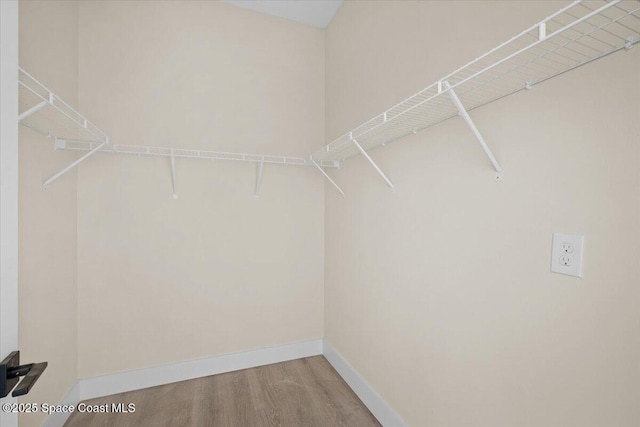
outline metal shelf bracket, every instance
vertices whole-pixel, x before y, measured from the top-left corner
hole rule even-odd
[[[86,154],[79,158],[63,169],[48,179],[44,182],[42,187],[43,191],[46,191],[47,187],[56,180],[97,152],[103,147],[108,144],[109,140],[107,139],[106,141],[101,143]]]
[[[447,81],[442,82],[446,91],[447,90],[450,98],[457,109],[460,117],[462,117],[471,130],[485,152],[496,172],[496,180],[501,180],[503,177],[503,170],[501,166],[498,162],[479,131],[470,117],[454,90]]]
[[[263,170],[264,162],[257,162],[256,165],[256,172],[255,185],[253,198],[257,200],[259,197],[259,191],[261,183]]]
[[[172,149],[171,156],[171,162],[172,182],[173,194],[173,198],[176,199],[178,198],[177,185],[176,167],[175,164],[175,157]]]
[[[325,177],[342,195],[343,196],[345,196],[345,193],[343,191],[336,183],[324,170],[311,156],[310,159],[313,164]]]
[[[392,191],[395,191],[394,185],[379,167],[372,159],[359,143],[356,139],[354,139],[352,134],[350,134],[350,139],[356,146],[360,152],[368,161],[385,181],[388,184]]]
[[[19,122],[27,118],[33,114],[39,111],[47,105],[49,105],[49,102],[45,101],[41,101],[41,102],[30,108],[19,115],[18,120]]]

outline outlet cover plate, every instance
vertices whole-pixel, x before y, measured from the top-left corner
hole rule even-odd
[[[551,271],[562,274],[583,278],[583,247],[584,235],[576,235],[553,233],[552,248]]]

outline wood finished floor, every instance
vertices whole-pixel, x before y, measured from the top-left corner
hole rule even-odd
[[[347,426],[351,427],[380,426],[378,422],[322,355],[265,366],[201,378],[129,392],[86,401],[87,404],[98,405],[117,403],[135,403],[135,412],[127,414],[117,413],[84,413],[74,412],[65,424],[65,427],[258,427],[266,426],[319,427]]]

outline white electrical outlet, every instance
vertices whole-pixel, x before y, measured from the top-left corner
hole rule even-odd
[[[568,242],[563,242],[561,247],[562,251],[568,254],[570,254],[572,253],[574,249],[572,244]]]
[[[553,233],[552,250],[551,271],[562,274],[578,277],[583,277],[583,270],[582,266],[583,262],[583,244],[584,236],[580,235],[573,235]]]

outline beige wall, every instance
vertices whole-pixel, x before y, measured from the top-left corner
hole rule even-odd
[[[82,378],[220,354],[323,337],[323,235],[324,204],[322,176],[312,169],[265,166],[259,200],[253,200],[255,165],[177,159],[178,200],[172,199],[169,160],[102,155],[82,164],[78,171],[79,374]],[[216,2],[85,2],[80,5],[79,94],[81,110],[119,143],[304,156],[324,142],[324,35],[323,31]]]
[[[72,171],[50,186],[46,192],[42,192],[42,182],[74,160],[75,154],[67,152],[54,152],[52,141],[20,126],[19,155],[19,340],[21,359],[24,363],[48,361],[49,365],[36,387],[21,401],[58,404],[77,381],[77,293],[76,270],[77,243],[76,234],[76,173]],[[73,105],[77,103],[77,74],[78,8],[75,2],[37,1],[21,1],[19,5],[19,64]],[[45,414],[20,414],[20,426],[39,426],[45,418]]]
[[[640,85],[637,78],[640,50],[634,48],[473,112],[472,116],[505,169],[505,180],[496,182],[486,157],[462,121],[455,119],[370,153],[397,186],[393,194],[361,156],[347,161],[334,175],[347,194],[345,199],[326,186],[325,291],[325,337],[410,426],[546,426],[637,426],[640,418],[640,287],[640,221],[640,145]],[[562,2],[377,2],[348,1],[339,10],[326,34],[326,137],[330,140],[562,7]],[[552,232],[585,234],[585,272],[583,280],[549,273]]]
[[[638,84],[632,64],[640,63],[640,51],[632,49],[471,113],[505,169],[505,180],[496,183],[485,157],[461,120],[453,120],[371,153],[397,186],[393,194],[360,156],[332,173],[348,194],[339,197],[314,170],[266,166],[259,200],[253,200],[254,166],[247,164],[177,160],[179,199],[172,200],[169,162],[163,159],[98,155],[41,193],[41,181],[74,159],[70,153],[52,151],[48,141],[20,129],[20,343],[25,361],[48,360],[51,364],[28,400],[58,403],[76,379],[324,336],[411,426],[632,426],[638,423],[640,371],[639,278],[640,229]],[[121,143],[304,155],[384,109],[561,7],[561,2],[382,2],[346,1],[326,32],[214,2],[141,2],[21,2],[20,62]],[[585,234],[585,278],[577,279],[549,273],[550,242],[553,231]],[[22,425],[39,425],[43,416],[21,419]]]

